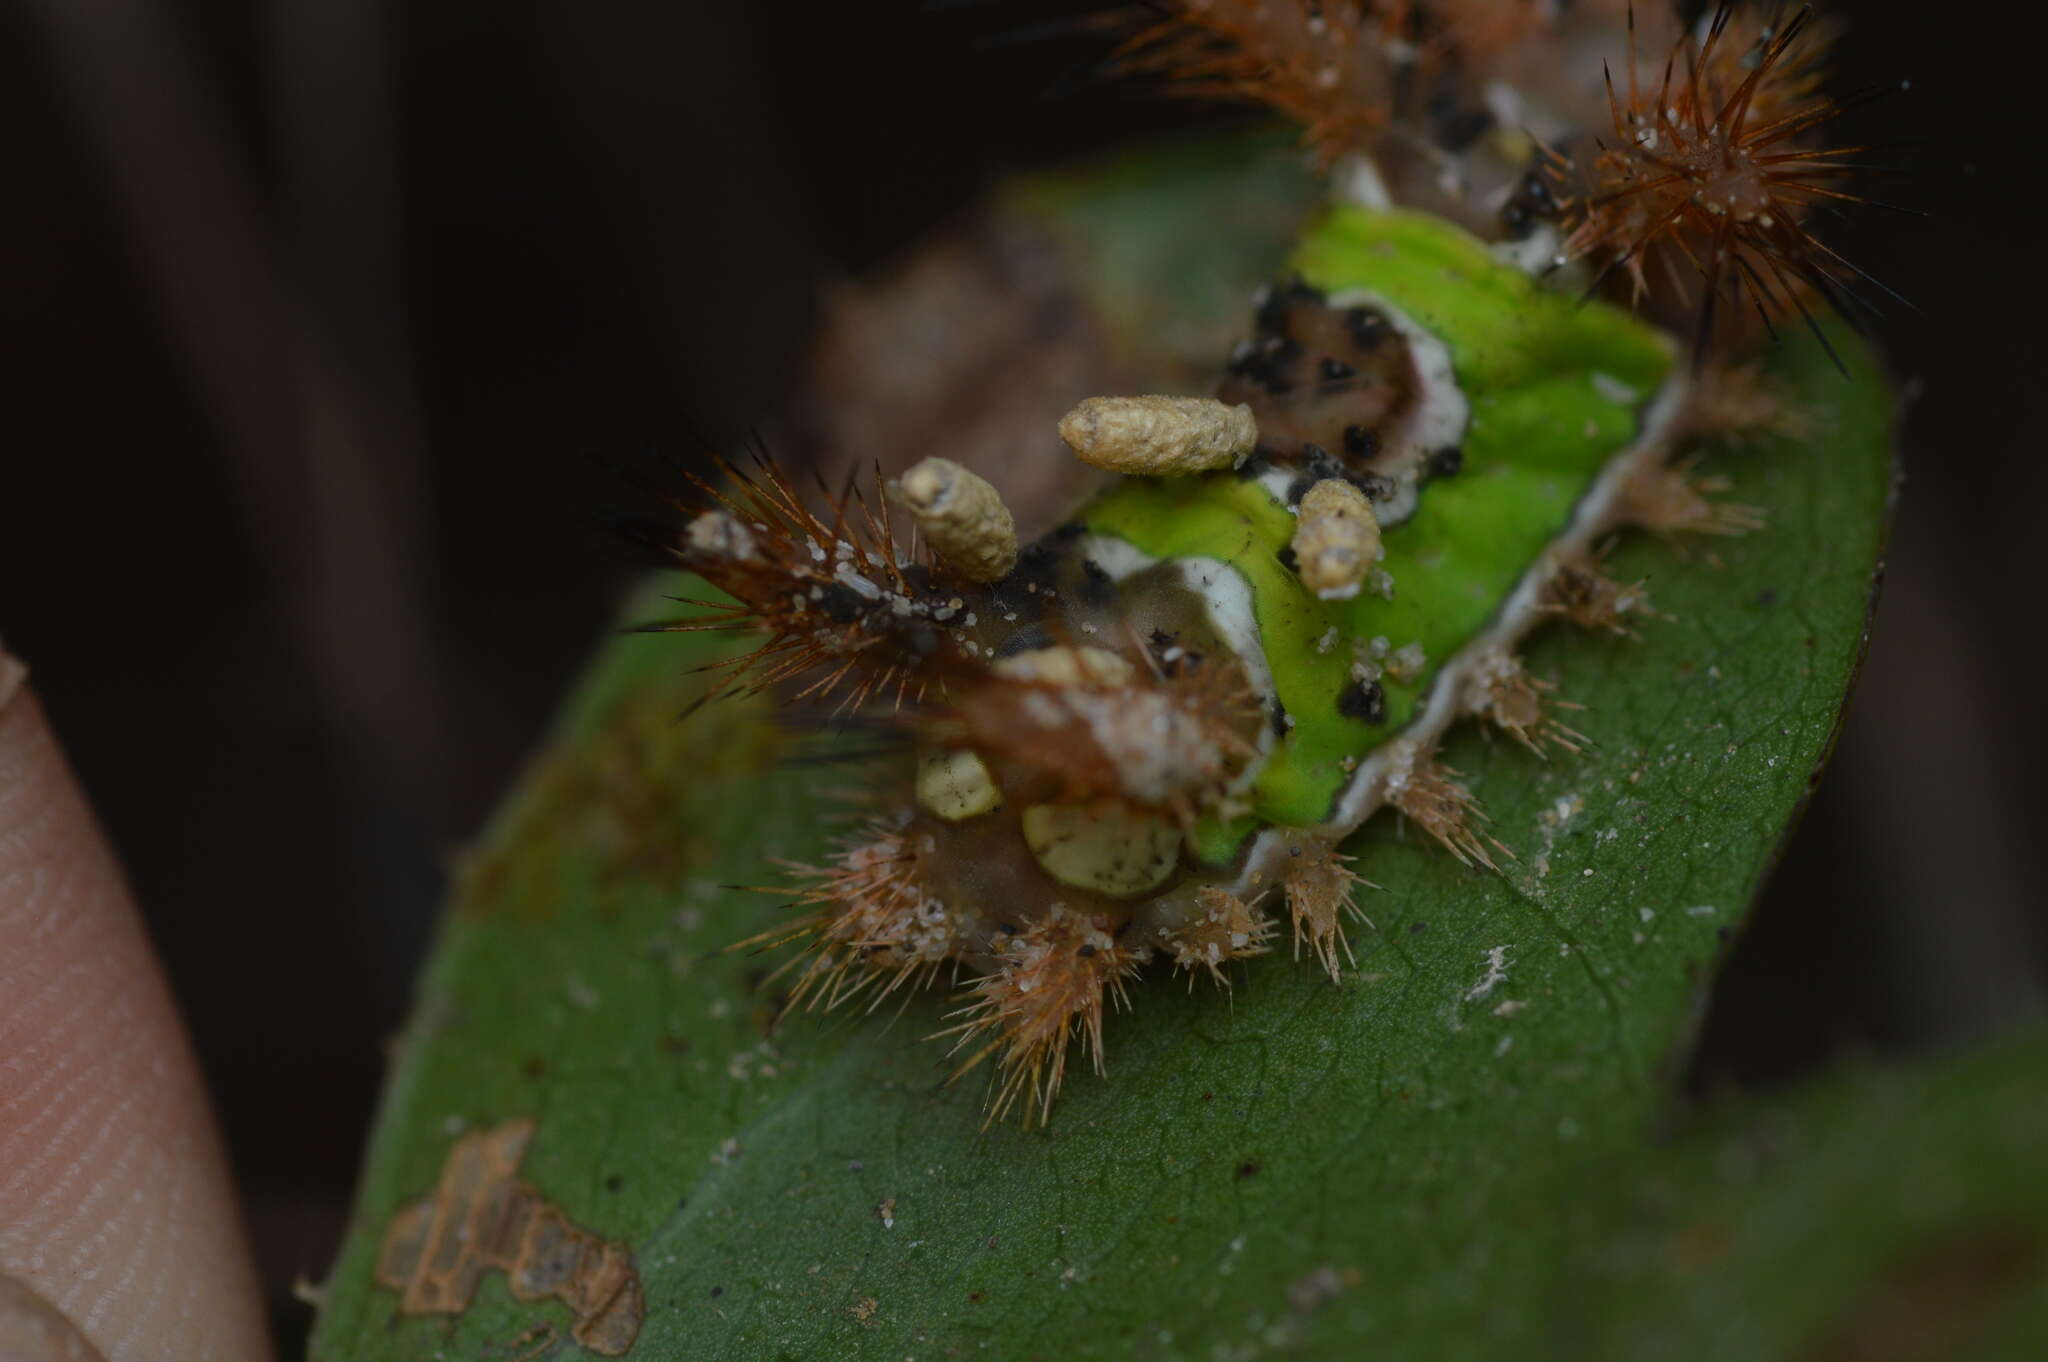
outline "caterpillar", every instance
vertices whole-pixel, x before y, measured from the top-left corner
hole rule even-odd
[[[1127,35],[1117,62],[1191,92],[1260,101],[1299,122],[1332,190],[1209,393],[1092,397],[1046,432],[1107,479],[1091,501],[1029,544],[991,481],[939,457],[815,511],[771,462],[704,485],[673,556],[724,596],[656,629],[746,631],[762,641],[728,663],[712,694],[787,685],[796,701],[831,703],[905,738],[878,814],[826,864],[799,870],[796,918],[745,945],[802,947],[786,966],[794,1005],[874,1004],[945,980],[966,982],[944,1035],[962,1072],[992,1064],[988,1119],[1047,1120],[1076,1048],[1102,1073],[1107,1013],[1132,1003],[1149,969],[1229,984],[1231,963],[1273,951],[1280,937],[1341,980],[1371,873],[1343,848],[1370,818],[1396,815],[1481,874],[1514,854],[1489,834],[1480,798],[1436,753],[1453,726],[1475,721],[1540,754],[1581,748],[1569,700],[1518,660],[1528,635],[1558,624],[1629,636],[1659,620],[1645,585],[1605,575],[1605,549],[1626,531],[1684,541],[1765,529],[1757,509],[1715,499],[1726,486],[1698,465],[1706,441],[1763,429],[1805,435],[1801,410],[1762,376],[1753,358],[1787,321],[1856,320],[1875,281],[1809,230],[1816,208],[1845,204],[1858,148],[1829,146],[1823,129],[1854,102],[1820,93],[1820,61],[1832,31],[1805,8],[1772,15],[1721,5],[1695,25],[1612,0],[1360,0],[1346,4],[1182,0]]]

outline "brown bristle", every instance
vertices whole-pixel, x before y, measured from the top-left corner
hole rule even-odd
[[[1176,971],[1188,970],[1192,989],[1194,970],[1205,969],[1219,986],[1228,988],[1230,982],[1222,967],[1231,960],[1266,954],[1275,923],[1253,903],[1216,887],[1203,887],[1197,894],[1198,919],[1171,932],[1166,944]]]
[[[1718,475],[1700,475],[1694,472],[1695,459],[1676,465],[1643,467],[1623,487],[1620,511],[1629,523],[1670,539],[1689,534],[1735,536],[1760,530],[1766,525],[1764,510],[1745,503],[1712,500],[1733,486],[1728,478]]]
[[[1465,711],[1487,720],[1539,756],[1547,755],[1547,745],[1553,744],[1575,753],[1582,751],[1589,739],[1560,721],[1550,711],[1555,708],[1578,709],[1582,706],[1554,698],[1555,684],[1529,674],[1520,658],[1504,650],[1484,658],[1469,674],[1464,699]]]
[[[970,1002],[955,1014],[967,1018],[947,1033],[960,1035],[954,1051],[971,1048],[955,1078],[994,1054],[998,1066],[989,1101],[987,1124],[1002,1120],[1021,1097],[1025,1100],[1025,1124],[1044,1120],[1063,1081],[1070,1039],[1079,1031],[1097,1073],[1103,1072],[1102,1025],[1106,996],[1125,1004],[1125,985],[1149,956],[1149,952],[1125,948],[1112,936],[1105,920],[1054,905],[1046,917],[1009,936],[1000,948],[998,967],[974,983]]]
[[[1349,867],[1354,858],[1340,854],[1333,843],[1318,838],[1304,837],[1288,846],[1289,858],[1284,867],[1283,887],[1292,922],[1297,960],[1305,942],[1334,982],[1342,982],[1338,954],[1355,963],[1344,929],[1344,918],[1351,915],[1372,925],[1353,899],[1358,886],[1374,887]]]
[[[918,845],[900,829],[878,824],[842,848],[828,866],[792,866],[803,885],[798,900],[814,910],[762,944],[809,936],[804,955],[791,963],[800,970],[789,991],[789,1006],[830,1008],[869,992],[871,1008],[910,982],[929,983],[942,963],[962,949],[963,934],[958,916],[925,893],[918,882]]]
[[[1604,554],[1580,556],[1559,566],[1546,585],[1543,608],[1563,616],[1583,628],[1601,630],[1625,637],[1636,637],[1632,619],[1657,615],[1643,579],[1627,585],[1606,576],[1599,568]]]
[[[1695,353],[1704,357],[1723,300],[1746,297],[1767,328],[1795,312],[1820,332],[1806,296],[1817,294],[1843,313],[1845,303],[1859,302],[1852,285],[1869,277],[1807,231],[1803,221],[1818,204],[1861,201],[1837,185],[1857,168],[1848,159],[1863,147],[1811,147],[1807,136],[1862,99],[1832,100],[1815,94],[1822,36],[1807,7],[1774,31],[1753,21],[1737,25],[1731,4],[1717,9],[1702,43],[1687,34],[1671,54],[1654,89],[1644,84],[1631,10],[1626,99],[1607,81],[1613,135],[1583,171],[1561,167],[1561,199],[1570,232],[1563,250],[1568,257],[1598,259],[1602,281],[1616,270],[1627,272],[1638,298],[1668,279],[1679,302],[1696,308]],[[1695,303],[1687,271],[1701,280]]]
[[[649,632],[733,631],[767,634],[758,649],[704,668],[721,674],[703,700],[735,691],[750,693],[808,673],[817,673],[796,698],[840,696],[840,709],[857,708],[872,698],[888,698],[897,706],[922,698],[928,680],[922,673],[927,654],[949,654],[947,631],[932,626],[949,593],[908,577],[888,517],[852,484],[835,499],[828,519],[810,510],[783,470],[760,458],[751,473],[728,464],[730,491],[698,481],[704,499],[675,553],[679,563],[734,599],[684,602],[710,612],[694,618],[642,627]]]
[[[1439,31],[1438,43],[1454,51],[1466,62],[1482,65],[1546,37],[1556,26],[1559,7],[1550,0],[1433,0],[1429,7]]]
[[[1766,436],[1804,442],[1817,432],[1815,411],[1795,399],[1784,384],[1766,372],[1759,361],[1736,364],[1710,362],[1697,379],[1684,411],[1686,430],[1741,445]]]
[[[1345,153],[1366,147],[1391,119],[1401,76],[1395,53],[1409,50],[1410,0],[1372,0],[1332,5],[1268,0],[1178,0],[1165,6],[1170,16],[1146,27],[1124,45],[1120,58],[1126,70],[1168,76],[1180,92],[1195,96],[1263,103],[1298,123],[1326,166]]]
[[[1459,773],[1428,758],[1420,759],[1393,790],[1393,802],[1400,812],[1436,839],[1462,863],[1469,865],[1475,862],[1491,871],[1497,869],[1474,825],[1486,821],[1470,791],[1458,779]],[[1485,841],[1506,854],[1508,848],[1489,836]]]
[[[1787,48],[1754,91],[1749,110],[1751,120],[1763,126],[1818,102],[1825,76],[1824,61],[1840,32],[1840,22],[1810,14],[1802,19],[1807,29],[1801,40]],[[1765,5],[1753,2],[1739,9],[1727,5],[1714,16],[1722,26],[1720,41],[1701,51],[1701,82],[1708,88],[1733,91],[1739,88],[1786,25],[1784,4]]]

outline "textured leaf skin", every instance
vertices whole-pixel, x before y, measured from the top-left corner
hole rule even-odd
[[[1108,1030],[1110,1077],[1071,1079],[1047,1131],[981,1130],[982,1078],[946,1084],[942,998],[917,998],[900,1017],[777,1017],[765,959],[721,949],[784,918],[779,898],[718,886],[771,881],[775,858],[816,859],[850,814],[832,791],[861,784],[859,769],[794,765],[764,701],[729,703],[677,725],[700,651],[671,637],[628,637],[610,645],[468,865],[395,1061],[349,1236],[311,1347],[319,1362],[521,1356],[538,1325],[568,1326],[561,1306],[518,1302],[492,1274],[460,1317],[404,1317],[371,1276],[380,1237],[398,1205],[430,1193],[455,1133],[526,1115],[538,1126],[521,1174],[584,1229],[634,1246],[649,1310],[632,1358],[1153,1358],[1405,1356],[1812,1357],[1914,1242],[1995,1219],[2022,1262],[2048,1222],[2048,1191],[2017,1192],[2014,1171],[2041,1144],[2040,1043],[1952,1074],[1870,1078],[1809,1099],[1794,1122],[1802,1135],[1734,1180],[1725,1171],[1744,1126],[1659,1148],[1658,1119],[1708,981],[1828,752],[1861,645],[1891,492],[1889,396],[1869,357],[1853,347],[1846,381],[1811,344],[1788,344],[1775,360],[1825,434],[1805,449],[1762,442],[1716,460],[1773,527],[1720,547],[1720,569],[1633,539],[1612,560],[1617,577],[1648,576],[1666,621],[1634,641],[1545,632],[1529,661],[1590,709],[1574,721],[1599,747],[1550,762],[1468,731],[1448,747],[1517,857],[1500,877],[1467,870],[1383,816],[1354,839],[1377,932],[1357,932],[1358,967],[1339,988],[1283,953],[1250,963],[1230,996],[1154,974]],[[1077,181],[1018,198],[1084,239],[1144,222],[1144,170],[1125,167],[1102,180],[1124,207],[1104,215]],[[2036,1293],[1985,1327],[1986,1348],[2047,1313]],[[2038,1094],[2024,1121],[1966,1122],[1970,1100],[2014,1101]],[[1185,165],[1166,199],[1186,213]],[[1115,242],[1076,257],[1116,260]]]

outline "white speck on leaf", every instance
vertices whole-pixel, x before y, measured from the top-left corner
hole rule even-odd
[[[1512,946],[1503,945],[1490,948],[1486,953],[1486,971],[1477,983],[1464,995],[1465,1001],[1471,1002],[1478,1001],[1490,995],[1507,977],[1507,955]]]

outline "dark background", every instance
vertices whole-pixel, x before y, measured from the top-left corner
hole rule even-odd
[[[22,0],[0,19],[0,124],[10,131],[0,257],[6,275],[8,431],[0,447],[0,631],[23,658],[130,871],[218,1099],[283,1340],[303,1331],[292,1276],[320,1277],[339,1235],[376,1088],[450,861],[514,771],[633,571],[587,527],[584,509],[621,502],[604,461],[696,453],[768,416],[799,373],[820,285],[887,263],[1006,170],[1044,164],[1142,132],[1228,117],[1099,79],[1103,41],[1029,4],[633,5],[501,0]],[[2035,558],[2041,544],[2044,284],[2023,173],[2037,162],[2037,131],[2003,97],[2038,82],[2038,48],[1987,9],[1944,27],[1904,0],[1846,6],[1840,87],[1910,76],[1913,88],[1854,116],[1850,137],[1905,144],[1882,154],[1909,172],[1873,191],[1928,215],[1865,214],[1835,236],[1916,304],[1880,329],[1908,400],[1899,529],[1867,671],[1836,764],[1711,1002],[1693,1090],[1773,1083],[1847,1052],[1923,1049],[2040,1013],[2048,984]]]

